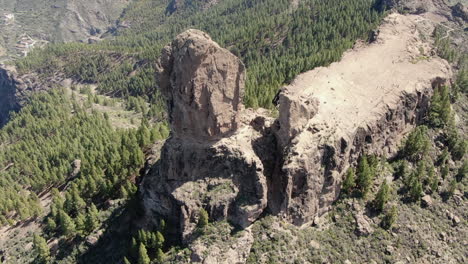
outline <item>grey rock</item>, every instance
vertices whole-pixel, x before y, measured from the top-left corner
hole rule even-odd
[[[361,213],[359,213],[355,215],[355,219],[357,227],[356,230],[358,235],[363,236],[367,236],[374,232],[374,230],[371,226],[371,225],[365,218]]]

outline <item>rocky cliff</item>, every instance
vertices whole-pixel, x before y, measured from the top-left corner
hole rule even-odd
[[[0,68],[0,127],[4,125],[8,119],[9,113],[11,111],[18,110],[19,106],[15,98],[16,88],[16,82],[14,78],[9,71],[3,68]]]
[[[161,217],[171,224],[169,232],[182,241],[189,241],[196,225],[200,208],[206,209],[212,220],[227,220],[238,227],[245,228],[265,213],[275,214],[297,225],[305,224],[325,212],[338,196],[343,174],[364,152],[390,156],[396,153],[400,140],[409,129],[420,123],[428,107],[428,101],[434,87],[442,84],[451,78],[450,66],[443,60],[434,56],[430,39],[434,25],[420,16],[391,14],[384,22],[375,41],[371,44],[359,43],[344,55],[340,62],[302,74],[290,85],[283,88],[277,97],[279,116],[276,120],[268,115],[268,111],[244,109],[241,99],[243,94],[245,73],[244,66],[236,57],[215,43],[203,32],[190,30],[178,36],[170,45],[163,49],[158,77],[163,93],[167,98],[172,131],[162,150],[160,160],[147,169],[140,190],[147,222],[156,224]]]

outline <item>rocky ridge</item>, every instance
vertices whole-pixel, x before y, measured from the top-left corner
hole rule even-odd
[[[200,208],[206,209],[212,220],[226,220],[238,227],[245,228],[267,212],[275,214],[297,225],[307,224],[326,211],[339,194],[342,174],[365,152],[390,156],[396,153],[399,141],[407,131],[420,122],[428,107],[428,101],[434,87],[441,85],[451,78],[450,66],[443,60],[434,56],[431,43],[423,40],[420,35],[430,36],[435,25],[421,16],[392,14],[385,21],[375,42],[370,44],[360,44],[345,54],[340,62],[302,74],[290,85],[282,89],[278,96],[279,116],[275,121],[266,110],[244,109],[241,102],[244,86],[245,70],[240,60],[215,43],[203,32],[190,30],[178,36],[170,45],[163,49],[158,77],[163,92],[168,100],[172,131],[162,150],[160,160],[147,168],[140,190],[148,224],[157,224],[157,219],[163,218],[170,224],[169,231],[178,241],[189,242],[195,229]]]

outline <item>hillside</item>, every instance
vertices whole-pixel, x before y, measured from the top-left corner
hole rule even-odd
[[[115,23],[125,7],[129,4],[129,0],[109,1],[104,0],[82,1],[58,0],[59,1],[43,0],[29,0],[25,1],[11,0],[4,0],[0,2],[0,64],[3,60],[13,57],[23,56],[27,54],[35,47],[39,47],[49,43],[76,41],[83,41],[88,42],[88,38],[97,39],[115,25]]]
[[[2,23],[0,51],[14,59],[0,65],[0,253],[2,263],[396,263],[465,263],[467,158],[466,120],[467,62],[466,6],[448,6],[445,1],[382,0],[337,1],[313,0],[235,0],[87,1],[1,1],[0,8],[10,15]],[[37,46],[24,57],[14,45],[24,32]]]

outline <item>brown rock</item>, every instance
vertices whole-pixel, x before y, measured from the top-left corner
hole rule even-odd
[[[160,87],[168,100],[168,104],[172,136],[167,140],[162,149],[160,159],[147,173],[142,182],[143,203],[149,219],[157,224],[158,218],[163,218],[169,223],[176,223],[169,232],[176,236],[177,240],[187,241],[195,228],[200,207],[207,210],[212,221],[226,219],[237,226],[246,227],[258,218],[267,206],[267,180],[265,174],[269,169],[264,157],[274,153],[273,135],[269,136],[266,130],[272,119],[252,111],[243,111],[242,99],[244,89],[245,69],[239,59],[226,50],[221,48],[204,33],[196,30],[188,30],[177,37],[170,46],[163,49],[160,62],[161,70],[158,75]],[[238,130],[242,123],[242,129]]]
[[[227,50],[220,47],[206,34],[197,30],[189,30],[176,37],[172,44],[164,48],[160,62],[161,68],[158,77],[161,89],[168,101],[172,132],[177,136],[190,137],[201,139],[212,139],[226,136],[234,132],[239,126],[238,113],[242,108],[242,101],[244,92],[245,74],[245,67],[239,59]]]

